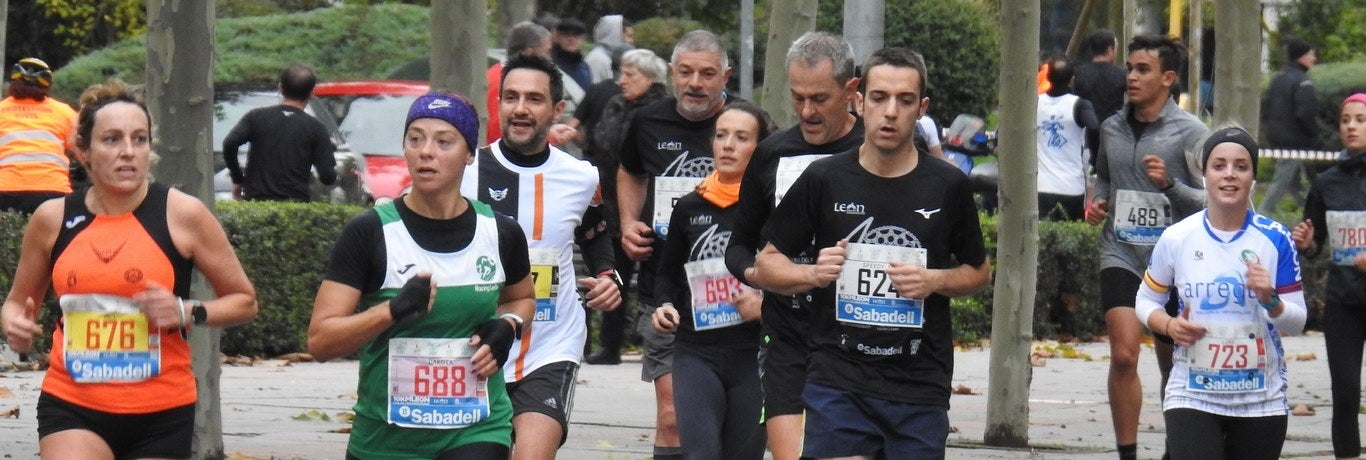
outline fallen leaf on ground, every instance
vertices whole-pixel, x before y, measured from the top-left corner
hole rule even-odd
[[[1316,353],[1311,352],[1302,353],[1295,355],[1295,361],[1312,361],[1317,359]]]
[[[1045,357],[1037,355],[1030,355],[1030,365],[1033,367],[1046,367],[1047,361]]]
[[[612,443],[606,440],[601,440],[597,440],[596,446],[599,448],[612,449],[617,448]]]
[[[5,410],[0,411],[0,418],[19,418],[20,410],[18,406],[15,406]]]
[[[226,460],[270,460],[274,457],[264,457],[240,453],[240,452],[229,454],[226,458]]]
[[[10,390],[6,387],[0,387],[0,398],[13,396],[13,394],[11,390]]]
[[[328,415],[318,410],[317,409],[306,411],[298,415],[291,417],[295,420],[302,421],[332,421]]]
[[[358,394],[355,392],[348,392],[350,393],[345,393],[338,396],[340,398],[344,398],[351,399],[353,400],[358,399]]]
[[[334,417],[336,421],[344,423],[353,423],[355,416],[354,412],[340,412],[336,413]]]
[[[237,366],[250,366],[254,364],[256,360],[254,358],[245,356],[226,356],[221,359],[222,364]]]
[[[312,355],[308,353],[297,352],[295,353],[290,353],[276,357],[277,360],[284,360],[290,362],[310,362],[315,360]]]
[[[978,395],[981,393],[976,393],[970,388],[960,384],[953,389],[953,394],[966,395]]]
[[[343,427],[331,430],[328,432],[337,433],[347,434],[351,433],[352,429],[352,428],[348,426],[349,427]]]
[[[1300,404],[1295,406],[1291,413],[1292,415],[1297,416],[1311,416],[1316,414],[1316,411],[1311,407],[1304,404]]]

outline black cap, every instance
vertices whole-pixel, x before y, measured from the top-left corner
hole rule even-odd
[[[588,32],[584,23],[576,18],[569,17],[567,18],[562,18],[555,27],[555,31],[560,34],[583,35]]]
[[[1295,61],[1309,52],[1314,49],[1310,43],[1304,40],[1297,38],[1291,38],[1286,41],[1286,49],[1288,61]]]

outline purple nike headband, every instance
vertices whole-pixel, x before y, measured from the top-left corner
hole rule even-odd
[[[470,151],[475,151],[479,146],[478,140],[479,122],[478,115],[467,99],[459,94],[432,92],[419,97],[411,104],[405,123],[405,132],[414,120],[421,118],[435,118],[451,124],[464,138]]]

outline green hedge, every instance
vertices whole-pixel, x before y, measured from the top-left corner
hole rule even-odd
[[[222,342],[222,352],[233,355],[272,356],[306,349],[306,331],[314,299],[331,246],[346,221],[363,210],[357,207],[322,204],[220,202],[219,218],[257,291],[260,313],[251,323],[226,330]],[[1079,304],[1076,315],[1078,335],[1085,337],[1105,334],[1103,314],[1099,309],[1098,266],[1098,229],[1082,222],[1041,222],[1038,227],[1040,242],[1037,293],[1034,308],[1034,332],[1036,337],[1054,337],[1060,331],[1049,319],[1051,304],[1064,280],[1075,285]],[[993,292],[990,286],[979,294],[952,300],[956,338],[969,341],[990,336]],[[0,268],[0,287],[6,294],[17,261],[24,220],[15,214],[0,212]],[[1311,312],[1323,308],[1319,296],[1326,277],[1310,268],[1321,265],[1321,260],[1306,264],[1306,291],[1310,298]],[[997,233],[995,217],[981,216],[986,244],[995,261]],[[55,319],[46,314],[43,319],[49,332]],[[55,304],[49,297],[45,313],[55,311]],[[37,345],[39,350],[46,350],[46,341]]]

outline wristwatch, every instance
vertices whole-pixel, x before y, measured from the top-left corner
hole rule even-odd
[[[625,284],[618,271],[614,269],[607,269],[598,273],[597,277],[601,277],[605,275],[610,275],[610,277],[615,283],[619,289],[625,289]]]
[[[207,312],[206,308],[202,302],[197,300],[190,300],[188,301],[192,306],[191,314],[192,318],[192,323],[195,325],[203,325],[207,320]]]

